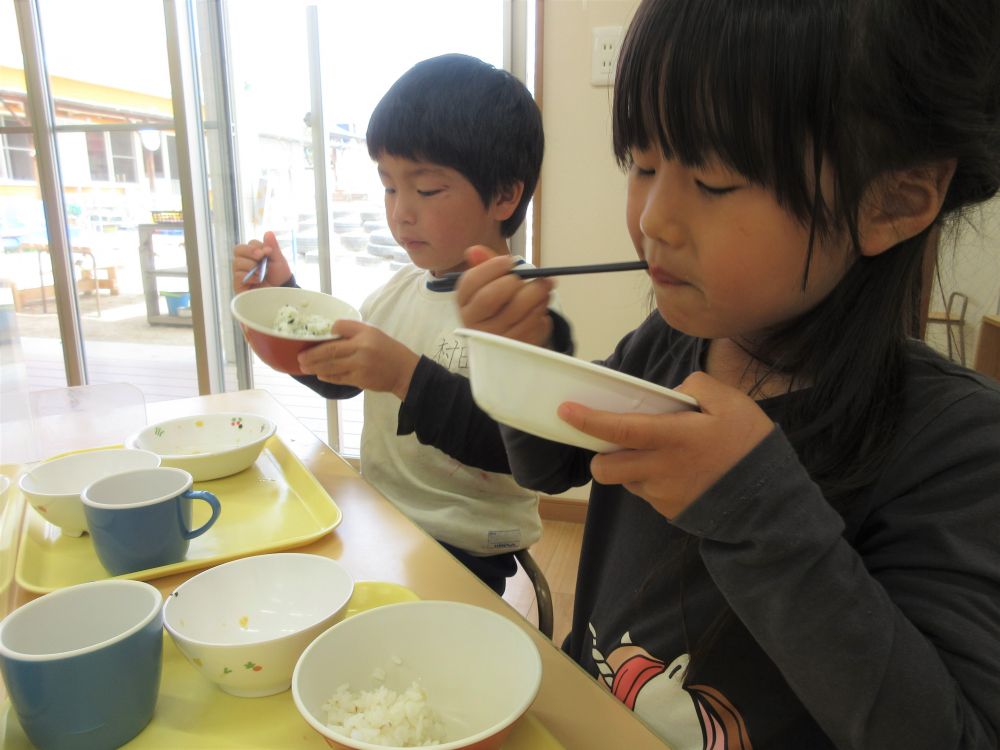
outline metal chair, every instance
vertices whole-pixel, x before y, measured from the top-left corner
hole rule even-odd
[[[949,360],[955,361],[953,350],[957,348],[959,356],[958,361],[964,366],[966,362],[965,329],[965,320],[969,299],[967,295],[956,291],[949,295],[945,311],[932,311],[928,314],[927,323],[937,323],[945,325],[946,329],[947,347]],[[953,329],[957,329],[957,341],[953,333]]]
[[[538,612],[538,628],[547,638],[551,639],[553,635],[553,607],[550,589],[544,574],[527,549],[523,549],[514,553],[517,560],[527,575],[534,588]]]

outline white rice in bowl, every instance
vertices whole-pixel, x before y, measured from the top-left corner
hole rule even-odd
[[[405,691],[398,693],[382,685],[372,690],[352,691],[347,683],[339,686],[334,694],[323,706],[327,714],[326,722],[328,727],[351,738],[375,744],[397,747],[418,747],[439,744],[445,740],[444,725],[435,711],[428,706],[426,694],[417,682],[413,682]]]
[[[332,324],[331,320],[323,316],[316,314],[305,315],[296,307],[292,305],[284,305],[277,311],[273,327],[276,332],[296,337],[315,336],[329,335]]]

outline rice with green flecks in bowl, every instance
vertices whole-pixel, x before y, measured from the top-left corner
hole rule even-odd
[[[318,314],[304,314],[296,307],[292,305],[283,305],[276,313],[273,327],[275,331],[287,335],[300,337],[311,336],[320,336],[329,334],[332,323],[330,319]]]

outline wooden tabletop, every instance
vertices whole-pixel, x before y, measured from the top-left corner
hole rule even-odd
[[[662,750],[665,746],[639,719],[518,613],[370,486],[347,462],[323,443],[265,390],[246,390],[147,405],[149,423],[192,414],[222,411],[253,412],[267,417],[276,422],[279,436],[315,476],[342,510],[343,520],[331,534],[295,551],[321,554],[340,561],[357,580],[389,581],[405,585],[423,599],[440,599],[466,602],[493,610],[520,624],[538,645],[543,665],[542,687],[531,711],[568,750],[621,748]],[[166,595],[194,573],[186,573],[150,581]],[[18,606],[35,595],[17,590],[13,602]]]

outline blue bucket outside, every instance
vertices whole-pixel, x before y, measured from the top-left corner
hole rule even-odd
[[[169,315],[178,316],[180,309],[190,307],[190,293],[182,292],[161,292],[161,294],[166,300]]]

